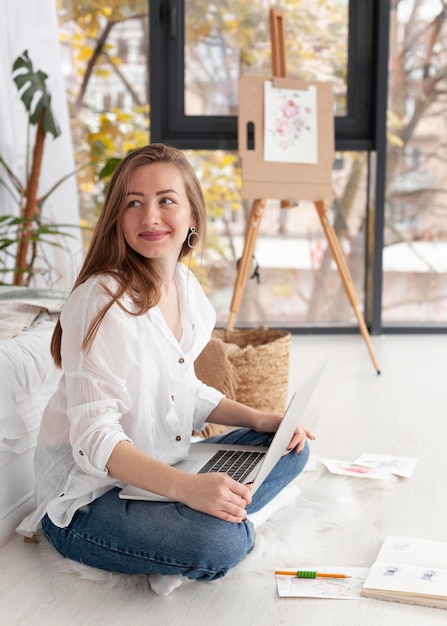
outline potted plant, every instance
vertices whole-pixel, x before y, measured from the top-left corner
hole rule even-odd
[[[60,229],[67,227],[63,225],[53,225],[46,223],[42,218],[42,208],[45,201],[55,189],[67,179],[73,172],[62,178],[44,195],[38,197],[38,187],[46,136],[49,132],[56,139],[60,132],[51,107],[51,96],[46,85],[47,75],[41,71],[35,71],[26,49],[13,64],[12,75],[28,115],[28,138],[31,125],[36,129],[30,165],[26,167],[26,182],[22,183],[20,179],[11,169],[0,153],[0,163],[7,175],[6,180],[0,176],[0,183],[19,205],[18,215],[0,215],[0,272],[4,274],[12,271],[7,262],[10,257],[14,256],[13,285],[28,285],[34,273],[34,265],[39,253],[40,244],[60,245],[54,235],[68,235]],[[27,148],[27,155],[31,151]]]

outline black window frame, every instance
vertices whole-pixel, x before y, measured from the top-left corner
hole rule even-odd
[[[184,108],[184,58],[184,28],[185,0],[149,0],[150,14],[150,91],[151,113],[151,140],[166,143],[182,149],[214,150],[219,149],[236,151],[238,147],[237,116],[197,116],[185,115]],[[376,149],[376,121],[375,100],[377,73],[375,64],[378,54],[377,5],[380,0],[349,0],[347,115],[335,117],[335,146],[337,150],[371,151]]]

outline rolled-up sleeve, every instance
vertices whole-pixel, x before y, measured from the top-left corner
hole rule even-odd
[[[194,415],[194,429],[198,431],[202,430],[209,415],[219,403],[225,395],[216,389],[205,384],[197,379],[195,412]]]
[[[85,306],[70,308],[70,313],[63,321],[63,346],[62,353],[67,399],[67,416],[69,423],[69,437],[75,462],[86,473],[101,476],[107,475],[106,466],[111,453],[118,442],[131,439],[124,431],[121,423],[122,417],[131,410],[132,404],[127,383],[128,372],[132,366],[127,353],[123,354],[120,339],[123,335],[122,320],[122,311],[116,306],[111,307],[104,318],[90,351],[84,352],[79,344],[79,339],[85,336],[89,321],[84,314]]]
[[[115,446],[121,441],[126,440],[130,441],[119,424],[119,420],[122,413],[119,410],[119,403],[110,402],[106,403],[100,401],[97,407],[93,406],[86,407],[81,405],[69,412],[69,417],[73,426],[70,433],[70,442],[72,446],[74,461],[85,473],[103,476],[107,474],[106,464]],[[90,425],[86,427],[82,426],[88,423]]]

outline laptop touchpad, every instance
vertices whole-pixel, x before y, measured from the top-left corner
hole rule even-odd
[[[198,460],[184,459],[171,466],[174,467],[174,468],[188,472],[192,472],[197,466],[198,464]]]

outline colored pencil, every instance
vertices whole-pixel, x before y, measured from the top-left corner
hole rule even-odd
[[[315,578],[350,578],[351,576],[345,574],[333,573],[322,573],[314,571],[307,571],[303,570],[293,571],[288,571],[278,570],[274,572],[277,575],[289,575],[294,576],[300,578],[314,579]]]

